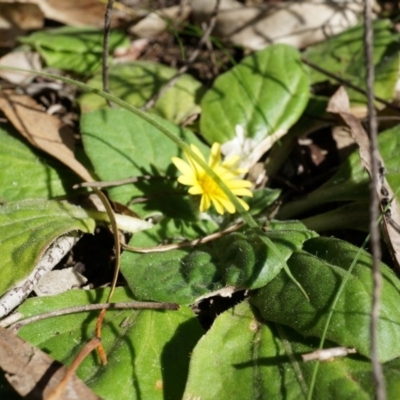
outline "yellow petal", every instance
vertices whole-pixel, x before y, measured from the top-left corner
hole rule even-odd
[[[221,215],[225,214],[224,213],[224,207],[222,205],[216,198],[212,197],[211,200],[217,212]]]
[[[240,156],[236,155],[231,155],[233,156],[229,156],[226,160],[223,161],[222,166],[229,169],[236,166],[238,163],[240,159]]]
[[[203,188],[199,185],[197,183],[193,183],[191,188],[188,190],[189,194],[196,195],[203,194],[204,192]]]
[[[247,173],[249,169],[243,168],[239,168],[238,165],[240,160],[239,156],[233,155],[235,156],[231,156],[227,159],[221,164],[221,167],[226,169],[228,171],[234,175],[238,176],[239,175],[243,175]]]
[[[197,184],[197,180],[195,176],[193,174],[192,176],[186,175],[182,175],[177,178],[178,182],[184,185],[191,186],[195,185]]]
[[[238,200],[239,202],[243,207],[247,212],[249,209],[249,205],[241,199],[239,197]]]
[[[253,197],[253,193],[249,190],[244,188],[238,188],[236,189],[231,189],[232,192],[237,196],[242,196]]]
[[[236,209],[234,205],[229,199],[220,197],[218,199],[221,203],[226,209],[228,212],[232,214],[235,213]]]
[[[189,175],[193,174],[193,170],[189,164],[183,160],[177,157],[172,157],[172,161],[173,163],[180,172],[185,175]]]
[[[210,207],[211,206],[211,202],[209,196],[207,195],[203,195],[201,198],[200,207],[200,211],[203,212],[207,211]]]
[[[191,146],[190,146],[192,151],[200,158],[204,161],[205,161],[204,157],[200,150],[195,145],[191,144]],[[190,158],[190,156],[188,155],[186,156]]]
[[[193,159],[188,156],[187,155],[188,162],[194,174],[198,174],[201,169],[201,168]]]
[[[252,183],[249,181],[245,180],[241,180],[235,179],[237,180],[232,180],[226,183],[227,186],[232,189],[237,188],[247,188],[252,187]]]
[[[220,163],[221,161],[221,157],[220,144],[218,143],[214,143],[212,146],[208,164],[212,169],[216,168]]]

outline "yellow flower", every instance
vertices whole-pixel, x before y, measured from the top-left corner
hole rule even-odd
[[[233,214],[236,210],[234,205],[216,183],[188,154],[184,154],[188,162],[173,156],[172,161],[182,175],[178,177],[178,182],[184,185],[191,186],[189,190],[189,194],[196,195],[201,195],[200,207],[200,211],[204,212],[210,208],[212,203],[219,214],[223,214],[225,210]],[[221,147],[219,143],[214,143],[211,149],[211,153],[208,161],[208,165],[232,192],[235,196],[252,196],[252,192],[248,189],[252,186],[251,182],[239,178],[243,174],[248,170],[238,168],[239,156],[232,156],[221,163]],[[201,159],[205,161],[203,156],[199,149],[195,146],[191,145],[191,150],[197,154]],[[238,198],[238,201],[247,211],[250,207],[242,200]]]

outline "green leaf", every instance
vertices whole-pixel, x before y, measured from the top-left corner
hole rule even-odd
[[[242,232],[231,233],[203,245],[162,252],[152,252],[145,254],[125,251],[121,261],[121,270],[131,289],[137,298],[144,300],[171,301],[183,304],[191,304],[199,297],[226,287],[249,289],[261,287],[274,278],[282,268],[282,263],[263,241],[259,234],[250,229]],[[274,243],[283,258],[287,260],[295,249],[300,249],[304,241],[316,234],[306,230],[301,224],[290,222],[276,222],[270,224],[268,232],[264,234]],[[157,246],[163,238],[159,238],[156,227],[135,235],[130,242],[131,246],[140,247]]]
[[[259,310],[264,319],[288,325],[303,335],[321,337],[333,299],[338,289],[358,251],[356,247],[334,238],[317,237],[304,242],[303,251],[295,251],[287,262],[293,274],[309,295],[310,302],[306,301],[292,281],[282,272],[272,281],[253,295],[251,301]],[[371,272],[371,257],[367,252],[362,252],[334,310],[327,334],[328,339],[342,346],[355,347],[359,353],[368,357],[370,353],[370,322],[372,287]],[[398,308],[400,285],[398,279],[390,269],[382,263],[383,287],[380,303],[379,332],[379,348],[380,360],[384,362],[400,356],[400,312]]]
[[[108,358],[107,366],[102,366],[94,353],[88,356],[78,369],[77,375],[86,382],[96,394],[108,400],[135,399],[181,399],[188,372],[189,356],[195,344],[202,335],[202,330],[190,309],[182,308],[178,311],[126,310],[109,310],[106,315],[102,331],[102,342]],[[39,321],[23,327],[19,333],[21,337],[49,353],[54,358],[69,365],[85,343],[94,336],[96,319],[98,311],[66,315]],[[18,310],[26,317],[62,308],[106,301],[108,290],[72,290],[57,296],[28,299]],[[124,289],[117,287],[112,301],[132,301],[132,295]]]
[[[131,104],[137,107],[141,107],[150,99],[177,73],[176,69],[165,66],[161,64],[147,61],[138,61],[111,65],[109,69],[109,83],[110,93]],[[179,78],[177,82],[160,97],[149,111],[174,123],[179,124],[184,122],[191,116],[200,112],[199,102],[204,90],[200,82],[189,75],[185,74]],[[92,93],[86,93],[81,96],[79,101],[81,108],[84,113],[101,108],[107,108],[107,104],[104,98]],[[102,75],[99,71],[88,83],[90,86],[98,89],[102,89]]]
[[[133,184],[120,186],[109,189],[108,192],[112,200],[127,204],[136,198],[150,198],[145,203],[141,202],[132,206],[133,210],[139,214],[144,215],[154,212],[163,213],[171,217],[193,218],[193,212],[189,202],[183,196],[183,192],[177,190],[177,183],[164,178],[168,175],[172,177],[176,176],[176,169],[170,161],[173,156],[182,157],[182,152],[177,145],[167,138],[157,129],[141,118],[123,109],[106,109],[84,114],[81,119],[81,131],[85,148],[99,178],[104,181],[112,181],[137,176],[152,175],[154,179],[143,179]],[[162,119],[158,119],[182,139],[199,147],[204,153],[207,149],[191,131],[178,127]]]
[[[2,252],[0,267],[1,278],[0,283],[0,295],[4,293],[16,283],[30,274],[43,253],[56,238],[68,232],[79,230],[85,232],[93,232],[95,223],[92,219],[88,218],[80,208],[64,202],[37,200],[11,203],[0,207],[0,241]]]
[[[290,365],[284,367],[285,373],[280,372],[279,362],[288,362],[283,346],[277,339],[269,327],[260,323],[254,315],[246,301],[225,312],[217,318],[210,330],[205,334],[194,349],[191,359],[188,380],[183,398],[208,400],[217,399],[221,400],[230,399],[284,399],[304,398],[294,372]],[[285,388],[284,393],[291,395],[283,398],[282,388]]]
[[[101,64],[101,60],[103,49],[103,31],[98,29],[86,27],[76,27],[66,26],[53,29],[38,31],[27,37],[18,38],[21,42],[33,46],[42,56],[49,67],[70,71],[82,74],[89,74],[94,72]],[[129,46],[129,42],[124,33],[117,31],[112,31],[110,35],[109,44],[110,53],[118,47],[125,47]]]
[[[209,400],[255,399],[294,400],[306,399],[315,362],[303,362],[300,355],[315,351],[318,344],[315,340],[305,339],[291,329],[277,324],[263,322],[247,303],[244,302],[219,316],[211,328],[202,338],[196,346],[191,357],[188,380],[183,398]],[[367,400],[373,398],[374,390],[370,361],[358,356],[339,358],[320,364],[313,399],[326,399]],[[389,399],[396,399],[400,390],[399,371],[399,358],[389,363],[383,365]],[[327,348],[335,345],[332,343],[327,343]]]
[[[0,185],[2,189],[0,199],[1,202],[7,202],[27,199],[42,198],[48,198],[65,195],[67,190],[71,188],[73,184],[78,182],[77,176],[59,162],[50,158],[46,158],[44,154],[32,148],[18,137],[15,136],[14,131],[11,127],[5,125],[4,129],[0,127]]]
[[[365,88],[365,78],[366,74],[363,38],[364,33],[364,29],[363,25],[358,25],[336,36],[326,40],[321,43],[311,47],[304,52],[304,57],[315,64],[349,81],[353,84],[361,88]],[[374,38],[373,61],[375,68],[375,77],[374,94],[388,100],[392,99],[394,95],[394,90],[399,70],[398,61],[399,34],[394,32],[392,23],[388,20],[381,19],[374,22]],[[336,80],[331,79],[325,75],[311,68],[310,73],[312,83],[330,80],[332,83],[337,84]],[[349,95],[352,101],[362,103],[366,103],[366,97],[349,89]]]
[[[306,107],[309,94],[308,78],[300,60],[299,52],[288,46],[279,44],[273,45],[246,58],[228,72],[219,76],[212,87],[202,99],[201,133],[209,143],[217,142],[225,144],[225,148],[231,150],[235,154],[240,154],[244,160],[259,146],[265,147],[268,141],[269,147],[284,134],[295,123]],[[243,129],[243,138],[237,129],[237,125]]]

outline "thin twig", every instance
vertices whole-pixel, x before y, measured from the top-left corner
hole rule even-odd
[[[368,91],[361,88],[347,80],[321,67],[317,65],[303,57],[301,58],[302,62],[308,65],[312,68],[328,77],[333,79],[342,84],[367,97],[368,99]],[[400,107],[399,107],[380,97],[375,95],[372,91],[372,97],[374,100],[383,104],[387,107],[394,110],[398,112],[400,111]]]
[[[117,302],[115,303],[100,303],[81,306],[70,307],[56,310],[34,316],[18,321],[9,326],[10,329],[16,332],[24,326],[34,322],[50,318],[55,317],[77,313],[95,311],[105,309],[111,310],[124,309],[133,309],[172,310],[176,310],[180,307],[174,303],[139,302]]]
[[[190,241],[185,241],[178,243],[171,244],[151,247],[146,247],[140,248],[127,245],[121,243],[121,246],[125,249],[129,251],[141,253],[145,253],[162,252],[174,250],[183,248],[187,247],[191,247],[206,243],[219,238],[228,233],[234,232],[235,231],[242,227],[244,223],[240,222],[222,231],[211,234],[204,237],[200,238]]]
[[[95,331],[96,337],[98,337],[101,341],[102,333],[102,325],[107,311],[104,307],[103,309],[101,309],[100,313],[96,321]],[[104,348],[101,343],[100,344],[97,348],[97,353],[103,366],[107,365],[108,361],[106,353]]]
[[[70,251],[80,238],[78,233],[71,232],[71,233],[58,237],[45,252],[35,266],[30,274],[24,279],[7,292],[4,296],[0,298],[0,318],[10,313],[15,308],[21,304],[28,296],[41,278],[55,267],[60,260]]]
[[[171,180],[173,177],[165,176],[160,176],[144,175],[142,176],[132,177],[124,179],[112,181],[104,181],[82,182],[74,185],[72,189],[76,189],[84,187],[91,187],[104,188],[123,185],[132,183],[136,183],[145,180],[157,180],[155,179]]]
[[[115,263],[114,274],[112,284],[107,298],[107,302],[110,302],[114,291],[120,266],[120,252],[121,248],[120,246],[118,230],[114,214],[109,202],[105,195],[96,186],[93,189],[101,199],[109,216],[115,243]],[[108,58],[109,54],[109,40],[113,7],[114,0],[108,0],[104,20],[103,54],[102,55],[102,71],[103,91],[109,94]],[[97,320],[96,327],[96,336],[101,340],[101,330],[102,322],[106,313],[106,309],[103,308]],[[106,355],[102,344],[100,343],[97,348],[99,356],[104,366],[107,362]],[[112,107],[112,104],[110,100],[106,99],[108,107]]]
[[[365,33],[364,40],[367,75],[366,81],[368,106],[368,125],[370,137],[371,168],[370,201],[370,219],[371,245],[373,260],[373,287],[370,329],[371,341],[371,357],[373,377],[375,384],[375,392],[377,400],[386,400],[386,395],[385,384],[381,365],[379,359],[378,323],[379,315],[380,297],[382,285],[382,279],[379,266],[381,255],[379,227],[376,222],[379,217],[379,199],[377,193],[377,189],[379,182],[379,167],[378,163],[379,155],[377,135],[377,123],[373,92],[374,84],[373,45],[372,14],[372,0],[365,0],[364,11],[364,19]]]
[[[221,0],[216,0],[215,7],[210,17],[210,21],[201,38],[196,49],[187,60],[186,62],[170,80],[150,99],[140,108],[144,111],[149,110],[165,92],[173,86],[184,73],[186,73],[190,66],[192,65],[199,55],[203,45],[206,44],[215,26],[217,20],[218,12]]]
[[[114,0],[108,0],[105,15],[104,30],[103,43],[102,66],[102,73],[103,91],[108,93],[109,91],[108,66],[109,50],[109,39],[111,26],[111,22],[112,12]],[[108,106],[111,107],[111,103],[108,99],[107,102]]]
[[[69,368],[67,368],[67,372],[59,383],[49,394],[46,398],[46,400],[60,400],[65,399],[65,391],[68,384],[71,380],[74,374],[80,365],[84,360],[96,347],[100,346],[101,341],[98,337],[93,338],[87,343],[85,345],[78,354]]]

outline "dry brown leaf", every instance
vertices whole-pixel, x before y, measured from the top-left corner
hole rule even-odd
[[[0,1],[0,12],[1,18],[8,22],[8,24],[12,25],[21,29],[22,30],[30,30],[39,29],[43,27],[43,15],[40,9],[36,5],[18,1],[8,2]]]
[[[15,94],[11,91],[3,91],[0,100],[0,108],[8,119],[19,132],[23,136],[33,145],[43,151],[53,156],[71,169],[85,181],[93,181],[93,179],[85,167],[75,158],[73,150],[74,146],[72,129],[66,125],[57,117],[44,112],[39,104],[35,100],[28,96]]]
[[[57,386],[67,373],[67,368],[60,363],[51,358],[50,356],[21,339],[9,330],[0,327],[0,368],[5,372],[5,376],[8,381],[20,395],[30,399],[44,399]],[[93,393],[82,381],[75,376],[69,382],[63,395],[63,400],[99,400],[101,398]]]
[[[104,23],[104,18],[107,2],[102,0],[23,0],[19,0],[20,3],[31,4],[37,5],[43,13],[45,17],[68,25],[77,26],[88,26],[103,27]],[[115,26],[119,24],[118,19],[121,16],[115,11],[112,21],[112,25]],[[2,0],[13,4],[16,0]]]
[[[57,270],[53,270],[44,275],[35,286],[33,290],[38,297],[43,296],[51,296],[59,294],[75,288],[79,288],[83,286],[87,281],[85,277],[79,273],[77,269],[73,267],[68,267]]]
[[[114,59],[115,63],[122,63],[136,61],[146,48],[148,46],[149,40],[144,38],[140,38],[131,42],[129,47],[121,47],[116,49],[113,54]]]
[[[235,44],[254,50],[260,50],[273,43],[285,43],[298,48],[302,48],[323,40],[344,30],[356,24],[363,9],[363,0],[343,1],[319,0],[274,2],[253,6],[246,6],[235,0],[221,0],[216,24],[213,34],[229,40]],[[192,12],[194,19],[199,22],[208,21],[215,7],[216,0],[192,0]]]
[[[342,162],[347,159],[350,154],[355,150],[356,146],[355,142],[350,133],[347,127],[343,126],[336,126],[332,128],[332,139],[334,140],[336,147],[338,151],[339,161]]]
[[[381,206],[381,211],[387,210],[384,214],[383,222],[385,237],[387,243],[391,251],[392,257],[396,265],[400,270],[400,205],[393,191],[385,177],[385,168],[383,160],[378,151],[379,172],[377,178],[379,184],[376,190]],[[361,123],[352,113],[351,115],[349,100],[346,92],[344,88],[340,87],[330,100],[327,111],[339,115],[350,129],[351,134],[358,146],[362,164],[370,176],[372,175],[371,166],[370,140]],[[390,202],[389,209],[386,208]]]
[[[164,8],[151,13],[144,18],[133,26],[130,30],[130,32],[142,38],[153,39],[157,38],[157,36],[166,31],[172,22],[175,24],[179,23],[185,20],[189,17],[190,11],[190,7],[186,6],[171,6],[173,7]]]
[[[24,4],[20,2],[8,2],[0,1],[0,46],[7,46],[11,47],[15,44],[17,36],[22,35],[26,29],[27,30],[39,29],[43,27],[44,19],[41,10],[35,4]]]
[[[0,65],[15,68],[17,68],[34,71],[39,71],[41,68],[41,64],[39,54],[35,52],[27,51],[15,51],[7,54],[0,58]],[[15,84],[20,85],[28,84],[35,77],[35,73],[25,72],[19,72],[5,69],[0,70],[0,77],[6,80]]]
[[[67,0],[69,1],[61,0],[30,0],[39,6],[47,18],[61,22],[67,25],[80,26],[95,26],[100,28],[104,26],[104,17],[106,9],[106,2],[101,0]],[[117,24],[117,17],[115,13],[113,13],[112,24],[114,28]]]

